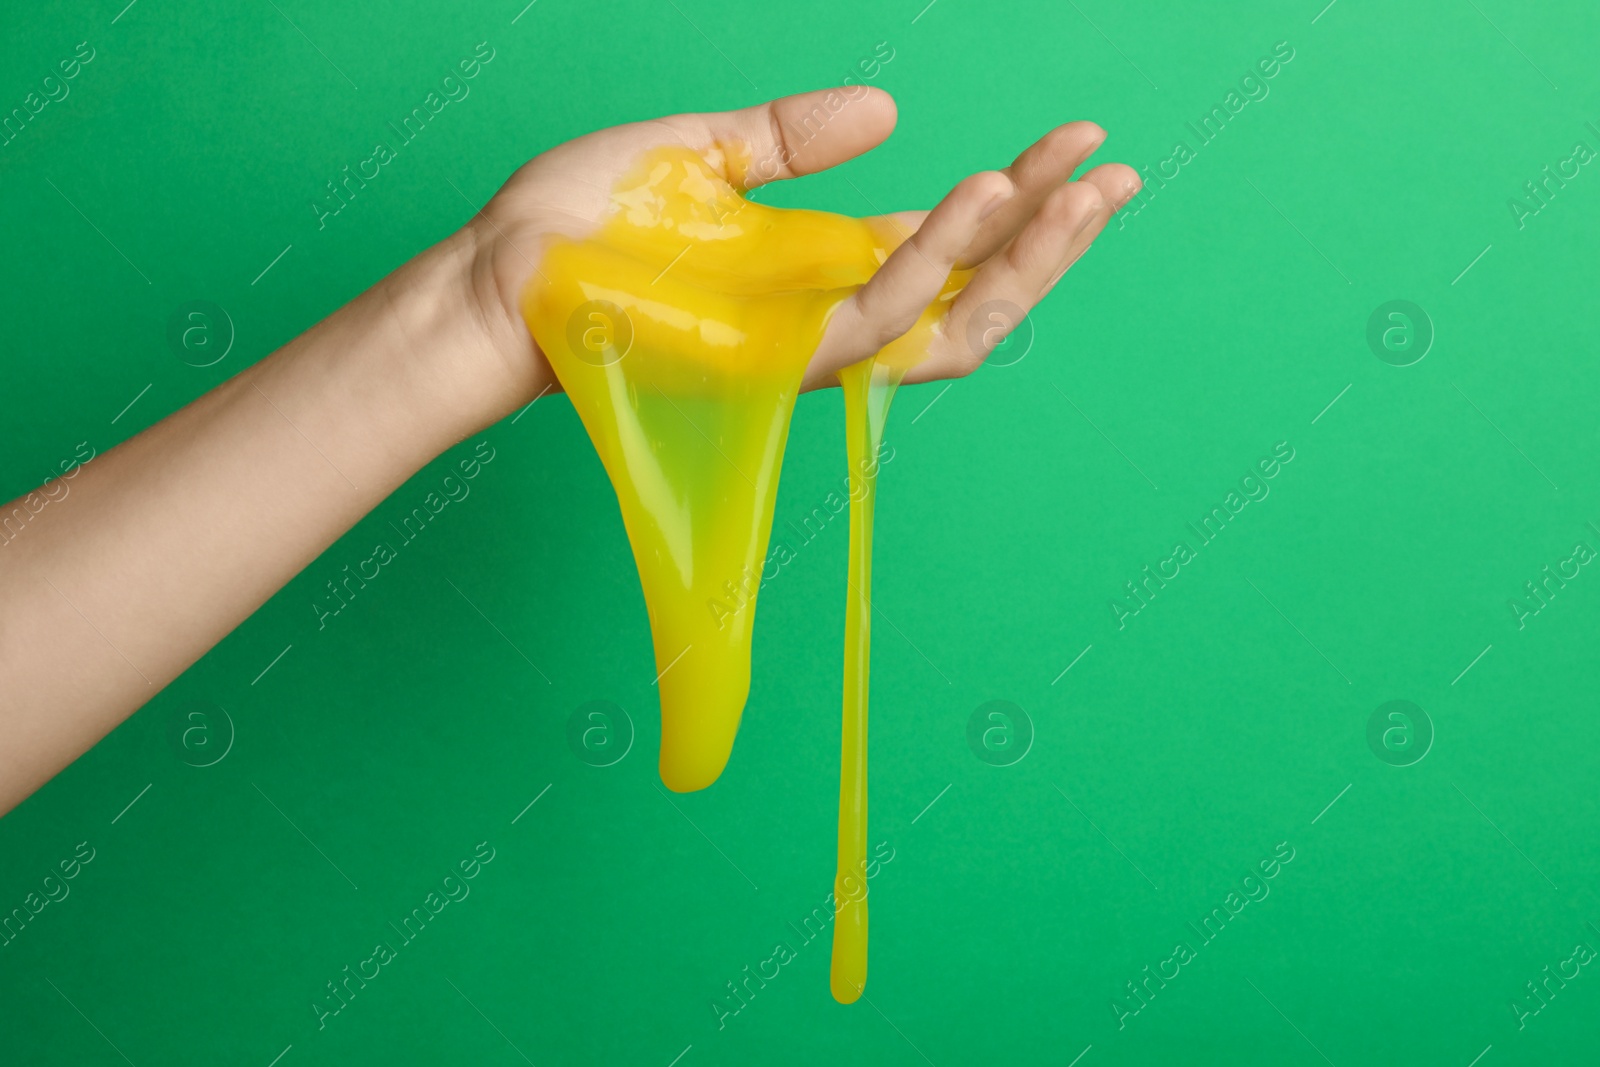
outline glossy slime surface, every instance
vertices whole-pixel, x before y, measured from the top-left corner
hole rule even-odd
[[[649,611],[662,717],[660,775],[675,792],[701,789],[716,781],[729,757],[749,690],[755,597],[766,552],[791,414],[806,368],[835,309],[867,281],[904,237],[891,222],[754,204],[692,150],[662,147],[645,155],[612,189],[610,211],[595,233],[580,240],[558,238],[549,246],[522,299],[524,317],[582,420],[615,489]],[[876,462],[890,401],[905,371],[921,359],[940,315],[969,275],[957,271],[911,330],[872,358],[843,370],[851,493],[838,849],[831,990],[843,1004],[859,998],[866,979],[866,773],[871,605],[871,558]]]

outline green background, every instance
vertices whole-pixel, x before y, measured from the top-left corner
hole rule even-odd
[[[1032,350],[953,385],[906,389],[891,416],[878,519],[871,837],[895,851],[874,880],[869,1000],[844,1008],[828,997],[826,939],[808,946],[721,1029],[711,1004],[823,900],[832,879],[846,531],[837,519],[762,593],[753,690],[732,764],[711,790],[667,800],[654,775],[658,731],[646,618],[612,493],[566,399],[544,400],[426,468],[165,692],[0,823],[0,911],[9,912],[82,840],[96,857],[0,954],[0,1062],[20,1064],[668,1063],[1449,1064],[1576,1063],[1600,1036],[1600,977],[1586,968],[1520,1028],[1510,1003],[1583,942],[1597,946],[1594,651],[1600,583],[1587,566],[1521,627],[1507,602],[1582,542],[1600,548],[1594,249],[1600,246],[1600,166],[1588,165],[1520,228],[1507,202],[1581,140],[1600,150],[1600,15],[1590,3],[1493,0],[1242,2],[1204,11],[1170,4],[672,0],[350,4],[100,1],[11,9],[0,46],[0,106],[14,108],[83,39],[97,55],[0,155],[3,496],[26,492],[84,441],[103,452],[269,352],[465,220],[525,158],[590,129],[675,111],[728,108],[840,81],[885,41],[895,57],[871,79],[899,100],[898,132],[868,158],[765,194],[767,201],[861,214],[930,205],[965,172],[1000,165],[1057,122],[1092,117],[1111,132],[1099,157],[1155,166],[1183,139],[1197,154],[1140,213],[1113,227],[1033,316]],[[308,605],[481,439],[496,451],[471,490],[320,633]],[[496,58],[354,203],[320,231],[308,203],[484,40]],[[325,1030],[309,1006],[483,840],[496,858]],[[776,519],[798,521],[844,478],[841,398],[828,392],[799,402]],[[1394,298],[1422,306],[1437,336],[1420,363],[1393,367],[1367,345],[1368,316]],[[568,718],[592,699],[625,708],[638,737],[615,766],[588,766],[567,743]],[[237,339],[215,366],[188,366],[167,342],[168,317],[194,299],[226,308]],[[1020,705],[1035,736],[1025,759],[997,768],[968,749],[968,719],[991,699]],[[1367,744],[1373,711],[1397,698],[1420,706],[1436,737],[1423,760],[1396,767]],[[1210,546],[1187,530],[1281,441],[1295,456]],[[1295,56],[1208,146],[1188,130],[1282,40]],[[1283,841],[1295,856],[1211,945],[1190,930]],[[1108,603],[1182,539],[1198,556],[1121,631]],[[1121,1030],[1111,1002],[1182,939],[1198,955]],[[173,740],[189,722],[208,722],[213,748]]]

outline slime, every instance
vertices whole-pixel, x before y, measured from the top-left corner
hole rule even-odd
[[[521,298],[524,317],[586,428],[616,493],[649,613],[662,721],[660,777],[674,791],[698,790],[716,781],[729,757],[749,690],[755,599],[766,554],[789,421],[804,373],[836,308],[870,279],[904,237],[892,221],[769,207],[750,201],[699,154],[684,148],[658,148],[644,155],[612,188],[608,213],[595,232],[582,239],[555,237]],[[842,1004],[858,999],[866,981],[867,903],[865,894],[867,717],[871,610],[870,579],[876,460],[892,395],[907,370],[923,358],[938,320],[972,272],[955,271],[912,329],[870,358],[838,373],[844,390],[851,489],[839,822],[831,991]],[[720,152],[741,173],[749,153],[733,146]]]

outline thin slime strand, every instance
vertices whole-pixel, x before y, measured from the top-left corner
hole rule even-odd
[[[868,819],[867,772],[871,618],[871,575],[877,465],[888,410],[902,373],[869,360],[839,372],[845,400],[847,449],[851,477],[850,530],[845,637],[840,789],[835,886],[836,910],[830,976],[831,993],[839,1003],[852,1003],[863,993],[866,980],[869,916],[866,875]]]

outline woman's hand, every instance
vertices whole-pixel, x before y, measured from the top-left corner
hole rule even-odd
[[[980,268],[936,330],[927,359],[906,376],[910,383],[971,373],[1017,323],[1004,316],[971,330],[973,313],[985,305],[1016,308],[1018,320],[1044,296],[1100,232],[1110,215],[1140,189],[1135,171],[1122,164],[1102,164],[1071,182],[1072,173],[1101,145],[1106,133],[1091,122],[1075,122],[1053,129],[1003,170],[980,172],[961,181],[931,212],[898,212],[888,216],[907,238],[867,285],[837,309],[805,376],[805,388],[831,385],[836,371],[870,356],[911,327],[956,266]],[[521,318],[520,298],[550,236],[582,237],[594,232],[610,209],[610,188],[645,151],[660,146],[688,146],[736,186],[750,188],[827,169],[874,148],[892,132],[897,114],[892,98],[880,90],[857,86],[796,95],[740,111],[681,115],[600,130],[551,149],[521,167],[467,227],[477,236],[471,270],[491,339],[491,375],[523,403],[561,387]]]
[[[603,220],[613,184],[644,151],[659,145],[690,145],[731,179],[753,186],[826,169],[881,143],[894,124],[895,108],[886,94],[860,88],[809,93],[734,113],[679,116],[603,130],[545,152],[522,168],[465,228],[425,251],[276,352],[74,472],[69,496],[45,506],[37,492],[0,507],[6,524],[0,555],[0,815],[170,682],[424,465],[450,447],[559,386],[521,319],[519,298],[551,235],[585,236]],[[910,326],[942,286],[952,265],[980,265],[910,380],[970,372],[1012,323],[968,320],[991,300],[1031,309],[1138,186],[1131,169],[1109,164],[1067,181],[1104,136],[1097,126],[1079,122],[1054,130],[1003,171],[978,173],[962,182],[931,212],[893,216],[910,235],[863,288],[836,310],[806,377],[810,386],[830,383],[835,371],[867,357]],[[333,596],[311,593],[302,609],[303,633],[318,633],[345,609],[363,610],[361,556],[351,556],[317,575]]]

